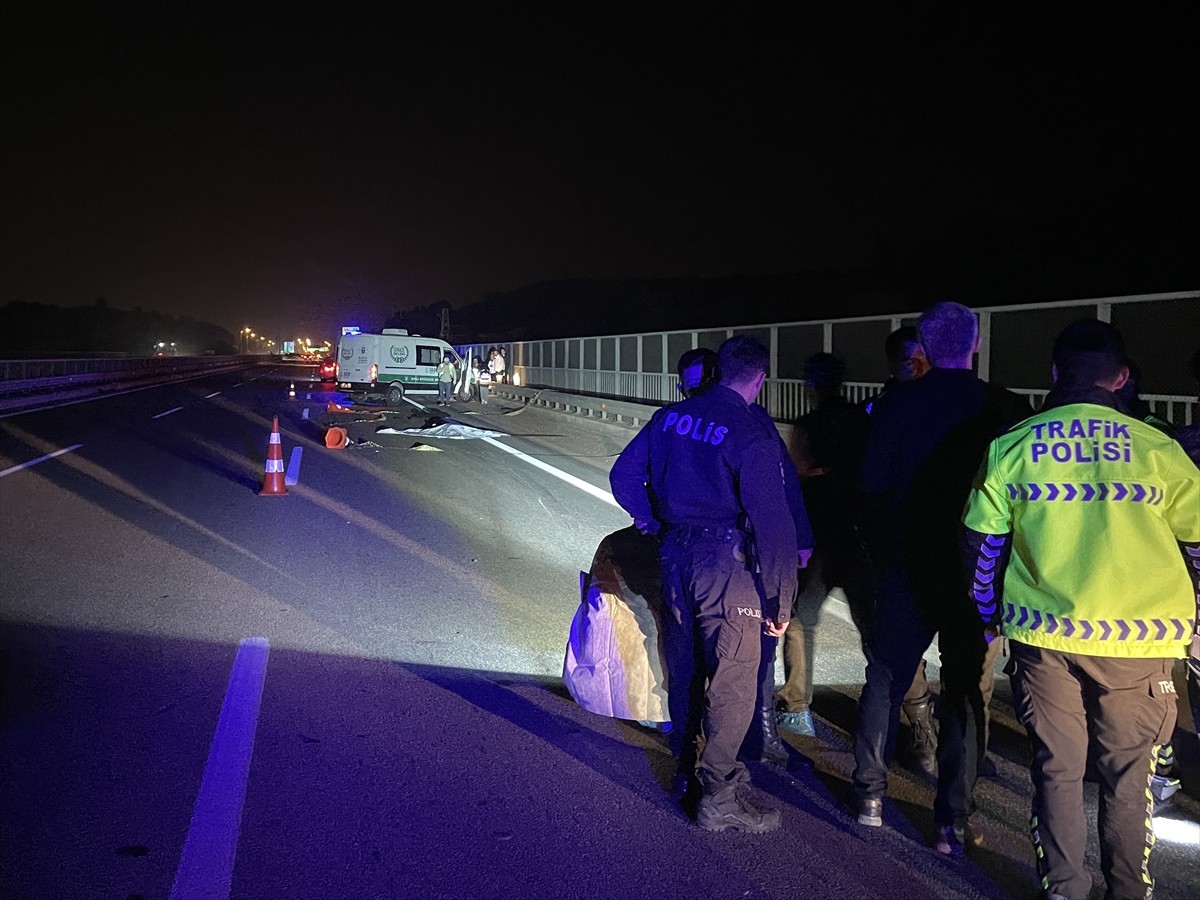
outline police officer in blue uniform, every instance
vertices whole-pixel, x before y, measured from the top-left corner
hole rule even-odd
[[[762,637],[757,712],[743,743],[741,754],[743,759],[756,760],[786,769],[792,757],[786,744],[779,736],[776,725],[775,702],[777,639],[764,631]],[[780,437],[785,494],[797,534],[798,552],[798,567],[805,568],[813,552],[814,540],[797,471],[785,445]],[[719,381],[717,353],[709,348],[695,348],[682,354],[677,362],[678,390],[685,399],[709,389]],[[749,410],[759,417],[769,429],[778,434],[773,420],[761,405],[751,404]]]
[[[748,797],[749,775],[737,755],[755,712],[761,636],[780,637],[785,630],[796,585],[797,535],[784,492],[782,447],[770,420],[751,409],[765,379],[770,357],[765,347],[752,337],[739,336],[726,341],[718,351],[720,382],[708,391],[658,411],[617,460],[609,477],[614,496],[643,532],[659,534],[665,600],[669,608],[664,637],[670,681],[671,745],[685,776],[694,768],[702,792],[695,817],[700,827],[715,831],[767,832],[781,825],[780,811],[760,807]],[[698,758],[696,744],[702,727],[705,741]]]

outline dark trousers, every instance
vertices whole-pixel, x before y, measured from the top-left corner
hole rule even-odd
[[[854,789],[860,800],[882,798],[887,792],[888,767],[894,756],[900,707],[913,682],[913,673],[937,634],[939,638],[942,689],[939,703],[938,782],[934,808],[935,823],[962,827],[974,809],[973,793],[978,763],[984,744],[986,693],[989,698],[999,644],[987,645],[982,627],[963,592],[963,612],[945,617],[937,631],[923,620],[905,572],[897,567],[883,572],[877,606],[878,626],[867,652],[866,680],[860,698],[854,746],[855,762]]]
[[[778,709],[790,712],[801,712],[809,709],[813,696],[814,645],[821,607],[832,588],[841,587],[846,596],[852,619],[860,634],[865,655],[875,629],[875,587],[867,559],[863,556],[855,565],[831,566],[822,552],[818,550],[801,573],[801,585],[793,605],[791,622],[782,639],[785,681],[776,694]],[[930,690],[925,674],[925,664],[923,658],[918,665],[910,687],[903,699],[905,706],[930,701]],[[767,686],[770,691],[775,690],[773,682]]]
[[[727,540],[710,536],[687,537],[685,533],[669,533],[661,548],[664,600],[669,613],[664,622],[664,645],[670,676],[668,703],[673,728],[670,734],[672,749],[684,771],[695,765],[705,788],[746,778],[745,769],[736,757],[754,714],[758,689],[762,619],[759,590],[747,564],[741,534]],[[704,742],[697,760],[697,744],[702,728]]]
[[[1118,900],[1145,896],[1151,885],[1148,864],[1153,838],[1149,828],[1152,800],[1146,784],[1153,772],[1159,746],[1171,738],[1176,716],[1176,696],[1172,682],[1173,660],[1099,657],[1047,650],[1011,641],[1011,678],[1019,717],[1027,729],[1033,751],[1032,780],[1034,785],[1032,832],[1043,888],[1069,898],[1087,898],[1093,882],[1084,867],[1087,826],[1083,811],[1083,783],[1090,739],[1096,747],[1095,764],[1100,783],[1099,830],[1102,868],[1110,896]]]

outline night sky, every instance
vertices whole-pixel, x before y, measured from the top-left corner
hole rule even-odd
[[[1191,289],[1197,249],[1198,16],[1131,7],[1122,16],[1057,13],[933,14],[913,8],[885,19],[875,10],[824,19],[799,7],[773,17],[726,5],[647,10],[647,4],[159,4],[6,4],[3,20],[0,234],[0,304],[15,300],[152,309],[269,333],[332,335],[338,325],[445,299],[456,306],[548,279],[774,274],[870,265],[885,257],[924,266],[938,286],[952,292],[963,269],[962,234],[994,248],[969,259],[976,280],[1018,259],[1062,266],[1083,290],[1115,270],[1112,293]],[[1051,236],[1065,228],[1077,236],[1071,253],[1056,253]]]

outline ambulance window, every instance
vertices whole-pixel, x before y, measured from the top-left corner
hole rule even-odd
[[[417,345],[417,365],[428,366],[436,366],[442,361],[442,350],[438,347]]]

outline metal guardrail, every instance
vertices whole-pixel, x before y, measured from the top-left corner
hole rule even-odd
[[[0,391],[19,389],[22,382],[37,382],[43,384],[53,381],[95,379],[105,376],[118,376],[172,374],[226,367],[230,365],[265,360],[261,355],[244,357],[161,357],[106,359],[60,359],[0,360]]]
[[[57,401],[85,398],[102,391],[141,386],[177,378],[241,368],[270,360],[261,356],[227,357],[176,357],[125,359],[0,360],[0,409],[7,414],[16,413],[52,398]]]

